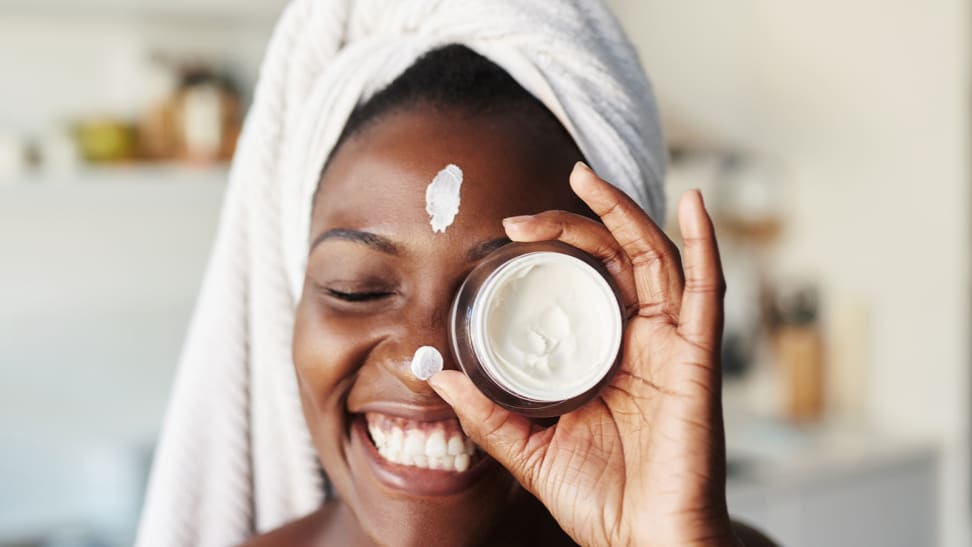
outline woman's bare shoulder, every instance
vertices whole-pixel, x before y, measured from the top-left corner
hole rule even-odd
[[[295,547],[318,544],[318,541],[322,536],[331,508],[327,504],[316,511],[304,517],[290,522],[270,531],[253,537],[243,543],[240,547],[277,547],[285,545]]]

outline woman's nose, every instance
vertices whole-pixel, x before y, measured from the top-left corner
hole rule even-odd
[[[412,362],[420,348],[434,348],[442,358],[442,369],[459,369],[450,349],[449,324],[450,315],[448,303],[423,304],[417,303],[408,306],[405,311],[399,334],[398,350],[403,352],[399,373],[405,383],[414,391],[431,390],[425,381],[416,377],[412,370]],[[424,349],[418,357],[429,359],[430,350]]]

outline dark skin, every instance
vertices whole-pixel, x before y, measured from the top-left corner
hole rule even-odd
[[[581,154],[566,136],[541,131],[520,117],[472,115],[461,111],[417,107],[383,116],[344,142],[329,161],[313,211],[306,280],[296,316],[293,349],[303,411],[319,458],[339,497],[306,517],[251,540],[247,545],[568,545],[575,544],[742,545],[725,509],[724,462],[716,345],[721,334],[721,272],[710,224],[698,197],[681,205],[690,281],[705,279],[705,293],[686,294],[686,278],[674,247],[636,206],[589,171],[573,168]],[[600,257],[614,275],[634,315],[626,335],[623,371],[602,397],[548,427],[505,412],[476,391],[451,360],[446,332],[449,304],[459,285],[480,259],[509,240],[561,239]],[[457,415],[465,432],[496,461],[463,487],[445,495],[418,495],[377,480],[352,425],[364,411],[378,411],[430,420]],[[458,164],[464,172],[460,213],[445,233],[432,233],[424,206],[426,185],[448,163]],[[418,346],[440,347],[447,371],[426,382],[414,378],[407,365]],[[697,364],[689,379],[665,377],[652,367],[678,367],[684,362]],[[682,295],[696,317],[691,330],[678,331]],[[667,258],[660,264],[643,262],[633,251],[656,248]],[[647,363],[648,338],[659,347]],[[669,333],[661,322],[675,322]]]

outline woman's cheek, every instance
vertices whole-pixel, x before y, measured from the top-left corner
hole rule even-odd
[[[305,296],[298,306],[295,321],[293,348],[293,356],[297,374],[304,395],[310,395],[314,400],[315,406],[326,406],[327,401],[343,394],[334,392],[339,386],[346,389],[348,382],[356,373],[367,354],[371,332],[375,322],[366,316],[334,312],[318,298]]]
[[[343,463],[340,439],[345,436],[347,427],[343,405],[344,395],[353,383],[353,366],[347,356],[354,351],[348,344],[353,344],[354,337],[344,336],[340,322],[321,313],[314,299],[303,298],[296,309],[293,343],[293,359],[299,387],[302,410],[312,440],[322,465],[333,479],[341,480]]]

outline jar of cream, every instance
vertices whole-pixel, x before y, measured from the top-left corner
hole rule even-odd
[[[624,325],[623,305],[616,284],[600,261],[575,247],[556,241],[534,243],[514,243],[498,249],[477,266],[464,281],[453,302],[450,320],[450,338],[452,351],[460,367],[479,389],[496,403],[512,411],[531,417],[552,417],[574,410],[596,396],[620,364],[620,351]]]

